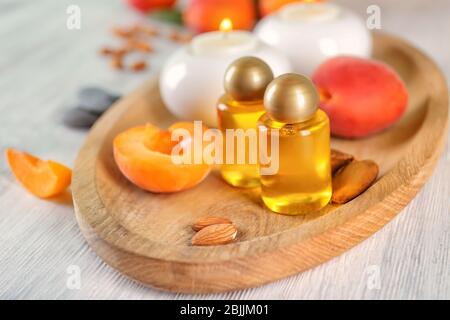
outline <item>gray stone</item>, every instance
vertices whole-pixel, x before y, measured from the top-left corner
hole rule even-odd
[[[120,96],[113,94],[109,93],[103,89],[96,87],[86,87],[78,90],[78,98],[79,108],[80,108],[89,112],[96,115],[100,115],[104,113],[110,106],[120,98]]]
[[[66,111],[63,116],[62,120],[64,124],[70,127],[75,128],[90,128],[96,121],[100,117],[87,111],[77,107],[78,108],[73,108]]]

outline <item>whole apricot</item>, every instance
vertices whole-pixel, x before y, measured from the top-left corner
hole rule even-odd
[[[391,126],[399,120],[406,110],[408,99],[408,93],[405,85],[395,71],[384,63],[372,60],[347,56],[342,56],[326,60],[315,72],[312,78],[321,95],[320,108],[326,112],[330,119],[332,135],[348,138],[359,138],[379,132]]]
[[[323,0],[293,0],[260,0],[259,4],[260,8],[260,12],[262,16],[265,16],[274,12],[275,12],[285,5],[296,2],[322,2]]]
[[[247,30],[252,29],[256,21],[256,15],[253,0],[190,0],[183,16],[186,25],[193,30],[200,33],[218,30],[221,23],[225,18],[229,18],[232,21],[234,29]]]
[[[146,13],[153,10],[158,9],[170,8],[171,7],[175,4],[176,0],[127,0],[128,4],[139,11]]]

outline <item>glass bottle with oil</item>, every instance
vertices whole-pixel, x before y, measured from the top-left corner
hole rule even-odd
[[[286,74],[277,78],[269,84],[265,93],[264,104],[267,112],[259,119],[258,132],[266,134],[265,143],[267,147],[266,153],[271,155],[272,162],[278,160],[277,172],[268,175],[264,174],[264,169],[270,164],[261,164],[261,176],[262,198],[266,206],[271,210],[277,213],[292,215],[307,214],[319,210],[327,205],[331,199],[332,191],[330,156],[330,129],[329,120],[326,114],[318,109],[319,101],[319,96],[314,86],[308,78],[297,74]],[[276,146],[270,138],[273,134],[278,136]],[[278,157],[273,156],[278,151]]]
[[[274,78],[271,68],[261,59],[254,57],[243,57],[232,63],[226,71],[224,82],[225,93],[220,99],[217,106],[219,123],[219,127],[223,136],[223,163],[221,169],[221,174],[224,180],[232,186],[246,188],[258,187],[260,183],[257,142],[257,126],[258,120],[265,111],[263,103],[264,95],[267,86]]]

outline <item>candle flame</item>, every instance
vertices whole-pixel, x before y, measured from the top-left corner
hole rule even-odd
[[[224,32],[228,32],[232,30],[233,30],[233,24],[231,20],[232,19],[226,18],[222,20],[220,24],[220,31]]]

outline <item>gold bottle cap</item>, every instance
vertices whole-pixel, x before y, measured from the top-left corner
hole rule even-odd
[[[242,57],[233,62],[228,68],[225,74],[224,85],[226,93],[232,97],[235,101],[254,101],[263,100],[265,91],[268,85],[274,78],[271,68],[261,59],[254,57]]]
[[[309,78],[299,74],[288,73],[281,76],[272,81],[267,88],[264,99],[264,105],[267,113],[273,120],[284,123],[295,123],[307,121],[312,118],[318,109],[319,101],[319,96],[315,87]]]

